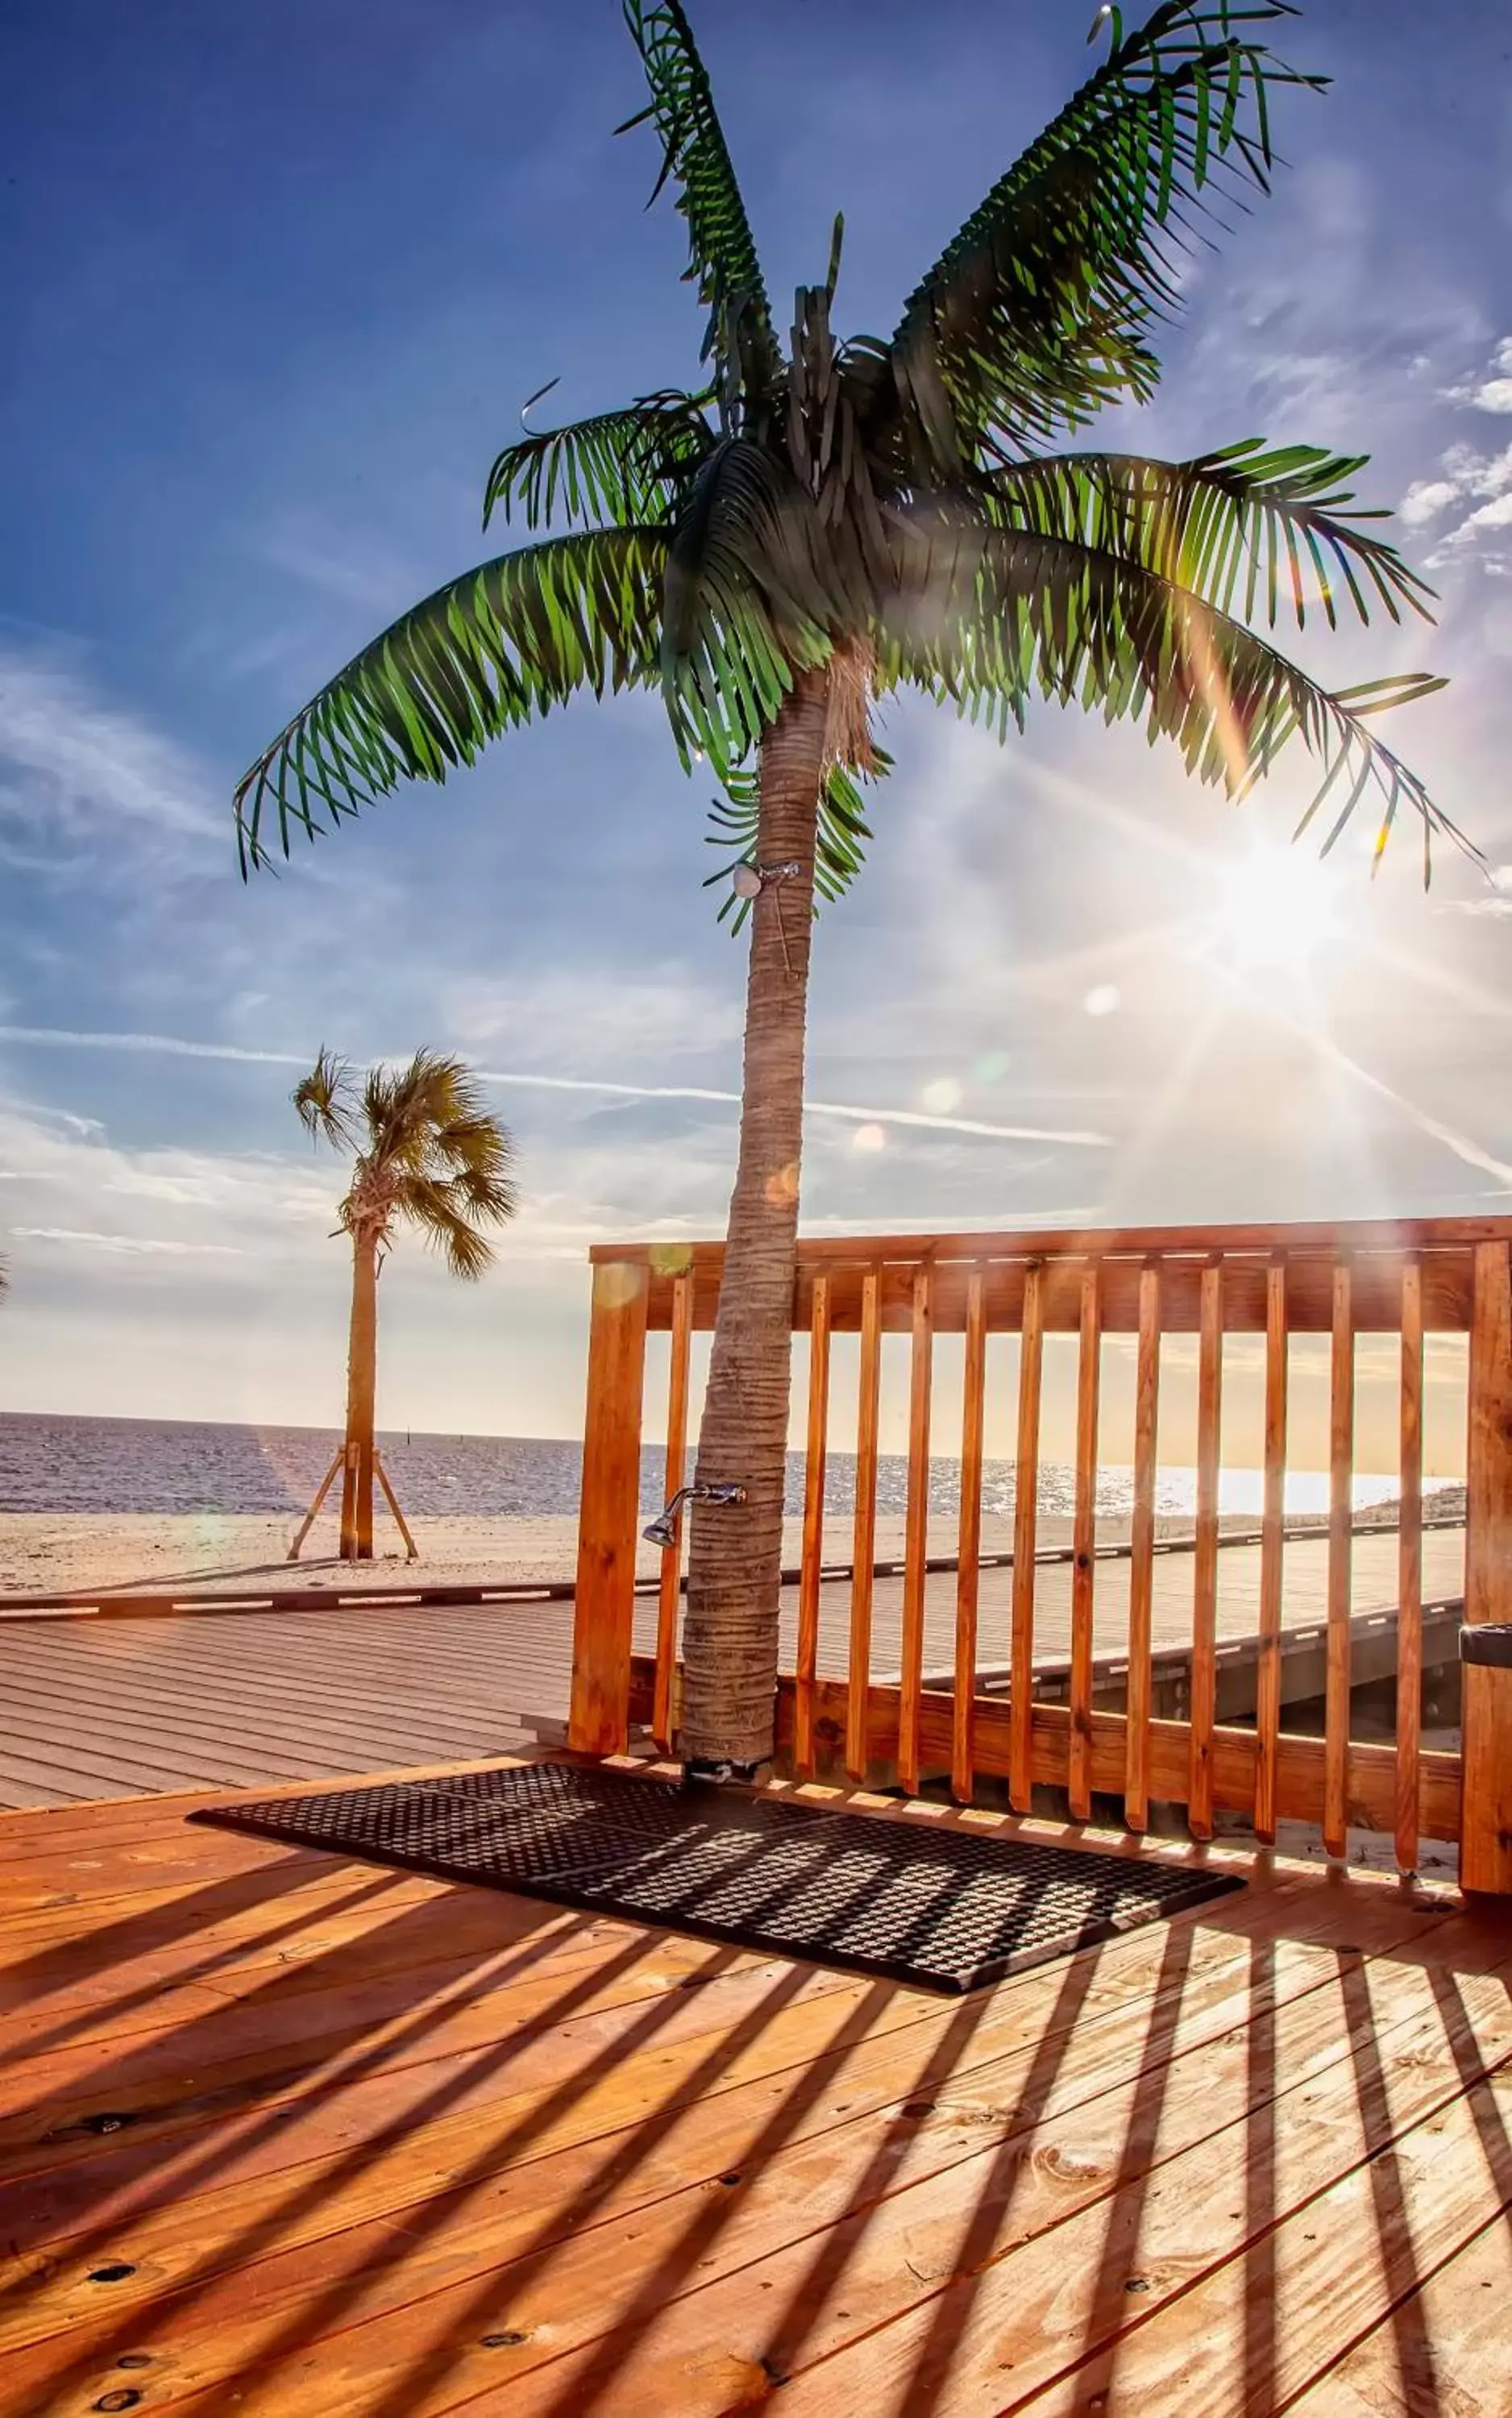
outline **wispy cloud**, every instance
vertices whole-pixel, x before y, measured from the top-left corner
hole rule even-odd
[[[93,686],[69,665],[40,653],[0,648],[0,825],[8,825],[23,843],[28,865],[46,870],[68,865],[85,849],[102,872],[111,860],[101,850],[103,834],[126,822],[134,826],[133,848],[139,848],[144,833],[156,837],[155,857],[225,846],[225,819],[212,803],[213,786],[189,753],[131,712],[102,700]]]
[[[218,1257],[245,1257],[239,1247],[166,1238],[135,1236],[97,1231],[49,1227],[19,1226],[12,1230],[19,1238],[83,1247],[129,1256]]]
[[[313,1055],[252,1049],[232,1045],[191,1041],[176,1036],[133,1033],[112,1033],[0,1024],[0,1039],[44,1047],[153,1053],[233,1063],[305,1068]],[[1108,1138],[1094,1131],[1003,1123],[935,1114],[900,1109],[807,1099],[805,1113],[857,1123],[893,1125],[983,1139],[1099,1149],[1109,1147]],[[725,1106],[739,1106],[739,1093],[710,1086],[649,1085],[538,1072],[480,1068],[481,1079],[494,1085],[648,1102],[693,1102]]]

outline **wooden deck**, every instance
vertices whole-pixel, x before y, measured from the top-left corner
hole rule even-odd
[[[896,2418],[1098,2411],[1184,2418],[1505,2412],[1512,2267],[1512,1913],[1465,1913],[1450,1891],[1260,1860],[1245,1893],[959,2001],[184,1825],[188,1802],[161,1798],[0,1819],[0,2178],[4,2184],[0,2409],[12,2418],[135,2409],[218,2418],[420,2418],[444,2411],[701,2418],[741,2407]],[[881,1817],[1056,1830],[936,1811]]]
[[[238,1786],[405,1763],[499,1753],[522,1743],[526,1717],[565,1718],[571,1673],[573,1608],[569,1601],[418,1608],[403,1602],[267,1613],[200,1607],[178,1615],[0,1618],[0,1805],[27,1806],[200,1785]],[[1312,1535],[1285,1548],[1288,1698],[1318,1692],[1319,1628],[1326,1610],[1327,1539]],[[1232,1544],[1219,1552],[1218,1625],[1223,1717],[1252,1680],[1260,1556],[1255,1545]],[[1356,1536],[1352,1574],[1359,1676],[1377,1676],[1367,1656],[1391,1655],[1397,1566],[1394,1533]],[[1153,1630],[1156,1658],[1190,1656],[1194,1557],[1175,1551],[1156,1558]],[[1063,1672],[1069,1652],[1071,1569],[1064,1560],[1042,1563],[1036,1573],[1036,1664],[1042,1676]],[[1096,1569],[1094,1633],[1098,1659],[1111,1676],[1127,1650],[1128,1561],[1110,1557]],[[1455,1622],[1463,1587],[1464,1530],[1429,1528],[1423,1536],[1425,1604],[1448,1603]],[[980,1634],[985,1684],[1006,1659],[1010,1567],[982,1572]],[[925,1668],[948,1664],[955,1628],[955,1577],[948,1570],[930,1576],[925,1605]],[[872,1670],[881,1679],[898,1669],[902,1581],[882,1576],[875,1586]],[[819,1674],[837,1677],[847,1671],[849,1583],[835,1580],[821,1594]],[[635,1649],[654,1649],[656,1604],[649,1595],[636,1602]],[[786,1590],[782,1614],[783,1668],[793,1668],[797,1590]]]

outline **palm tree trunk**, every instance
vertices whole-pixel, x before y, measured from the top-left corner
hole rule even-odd
[[[761,750],[757,862],[765,867],[793,862],[799,871],[764,886],[752,914],[739,1160],[697,1460],[699,1483],[736,1482],[746,1488],[744,1504],[721,1507],[695,1500],[692,1511],[680,1749],[685,1765],[754,1768],[771,1754],[802,1133],[805,1026],[817,806],[824,768],[828,673],[801,673]]]
[[[350,1321],[345,1438],[339,1553],[344,1560],[373,1559],[373,1510],[375,1393],[377,1249],[373,1236],[358,1233],[353,1236],[353,1289]]]

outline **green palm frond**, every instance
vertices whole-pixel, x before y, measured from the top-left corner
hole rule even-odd
[[[818,900],[832,904],[844,895],[861,870],[866,847],[872,837],[860,779],[848,766],[833,762],[828,768],[818,803],[815,855],[815,887]],[[712,804],[707,842],[720,849],[726,860],[703,882],[706,890],[729,880],[738,865],[756,861],[759,807],[759,776],[756,770],[738,766],[726,774],[726,796]],[[749,916],[751,902],[731,891],[719,909],[718,921],[732,918],[731,932],[738,935]],[[874,745],[872,779],[881,778],[893,768],[892,758]]]
[[[698,473],[672,537],[667,559],[661,652],[663,690],[682,755],[707,754],[724,779],[730,768],[752,754],[779,711],[795,668],[821,664],[830,652],[829,626],[842,609],[824,585],[825,548],[814,503],[779,456],[741,436],[723,439]]]
[[[1273,159],[1266,96],[1274,85],[1321,86],[1324,80],[1291,69],[1253,38],[1255,30],[1298,12],[1285,0],[1164,0],[1142,27],[1125,38],[1120,10],[1109,10],[1114,46],[1101,68],[987,195],[909,298],[891,346],[894,375],[928,460],[943,470],[1009,444],[1042,442],[1121,395],[1147,398],[1159,371],[1148,340],[1152,321],[1178,299],[1172,264],[1191,211],[1212,216],[1207,189],[1220,174],[1265,191]]]
[[[468,571],[414,608],[359,653],[291,722],[243,776],[235,797],[243,869],[269,859],[263,819],[276,812],[279,843],[287,855],[292,825],[313,837],[410,777],[441,781],[455,765],[472,763],[490,739],[547,712],[584,687],[595,694],[656,682],[667,536],[659,528],[633,528],[551,539]]]
[[[1094,549],[1136,560],[1249,620],[1261,602],[1272,628],[1284,599],[1304,627],[1309,596],[1321,604],[1330,627],[1336,627],[1338,591],[1346,590],[1363,622],[1370,618],[1369,589],[1394,621],[1404,604],[1428,620],[1432,590],[1392,546],[1359,525],[1390,518],[1385,511],[1358,507],[1346,482],[1366,466],[1367,456],[1342,457],[1310,446],[1266,450],[1262,440],[1250,439],[1190,461],[1171,464],[1134,456],[1092,453],[1033,458],[999,470],[987,482],[992,507],[1015,528],[1079,541]]]
[[[1428,675],[1403,675],[1329,692],[1239,620],[1155,570],[1067,538],[998,529],[953,515],[916,518],[903,589],[881,619],[877,638],[878,686],[912,682],[1000,730],[1022,725],[1033,696],[1143,723],[1151,736],[1175,740],[1189,773],[1240,797],[1271,769],[1283,748],[1297,738],[1321,766],[1322,779],[1297,835],[1333,795],[1343,802],[1323,843],[1326,854],[1370,790],[1379,796],[1378,855],[1404,804],[1419,817],[1427,852],[1435,834],[1476,854],[1413,773],[1373,735],[1371,716],[1432,694],[1446,683]]]
[[[624,18],[643,61],[651,99],[619,131],[651,121],[663,145],[663,167],[651,198],[671,179],[678,188],[677,206],[689,230],[690,259],[687,276],[710,314],[700,358],[713,364],[722,409],[746,418],[774,392],[781,371],[761,264],[708,77],[680,0],[623,0]]]
[[[355,1148],[355,1116],[358,1099],[349,1062],[322,1045],[312,1071],[300,1080],[290,1096],[301,1125],[313,1140],[323,1139],[336,1148]]]
[[[679,486],[715,442],[703,412],[710,396],[670,390],[636,400],[630,406],[554,429],[530,433],[501,451],[492,467],[485,492],[482,526],[486,528],[497,508],[509,522],[517,505],[527,528],[549,527],[557,516],[574,524],[595,519],[619,528],[659,522],[669,513]]]

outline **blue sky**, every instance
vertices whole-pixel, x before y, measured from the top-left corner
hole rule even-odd
[[[0,1405],[324,1421],[339,1415],[344,1277],[328,1214],[339,1186],[297,1136],[286,1092],[321,1040],[361,1056],[454,1047],[489,1070],[520,1142],[527,1207],[484,1290],[466,1294],[412,1249],[387,1278],[382,1417],[400,1426],[571,1433],[580,1415],[586,1247],[614,1233],[718,1232],[734,1155],[727,1104],[650,1094],[734,1089],[742,966],[703,893],[705,788],[680,775],[654,700],[580,707],[508,743],[444,790],[414,789],[250,889],[237,880],[228,798],[241,766],[331,667],[436,581],[481,557],[481,484],[525,397],[553,375],[570,414],[694,375],[698,329],[671,209],[647,212],[651,138],[609,134],[639,104],[638,69],[613,0],[546,9],[477,0],[268,0],[253,12],[167,0],[12,0],[0,31],[0,261],[8,323],[0,370],[0,1235],[13,1265],[0,1358]],[[817,1228],[1464,1211],[1512,1201],[1512,28],[1482,0],[1415,8],[1318,0],[1288,47],[1336,79],[1328,98],[1286,97],[1278,193],[1192,268],[1159,401],[1108,434],[1173,455],[1251,434],[1371,451],[1370,499],[1406,506],[1402,536],[1443,592],[1439,630],[1298,642],[1308,666],[1339,680],[1424,665],[1454,681],[1392,735],[1484,849],[1504,889],[1443,855],[1427,901],[1410,838],[1371,886],[1359,852],[1275,869],[1306,778],[1289,771],[1241,812],[1186,786],[1175,753],[1044,711],[1009,750],[921,709],[893,708],[873,860],[855,896],[819,925],[804,1215]],[[927,28],[902,0],[771,0],[758,11],[714,0],[696,13],[775,295],[822,272],[834,209],[848,213],[838,321],[885,333],[921,269],[1087,69],[1085,0],[935,0]],[[1257,942],[1255,905],[1275,895],[1278,954]]]

